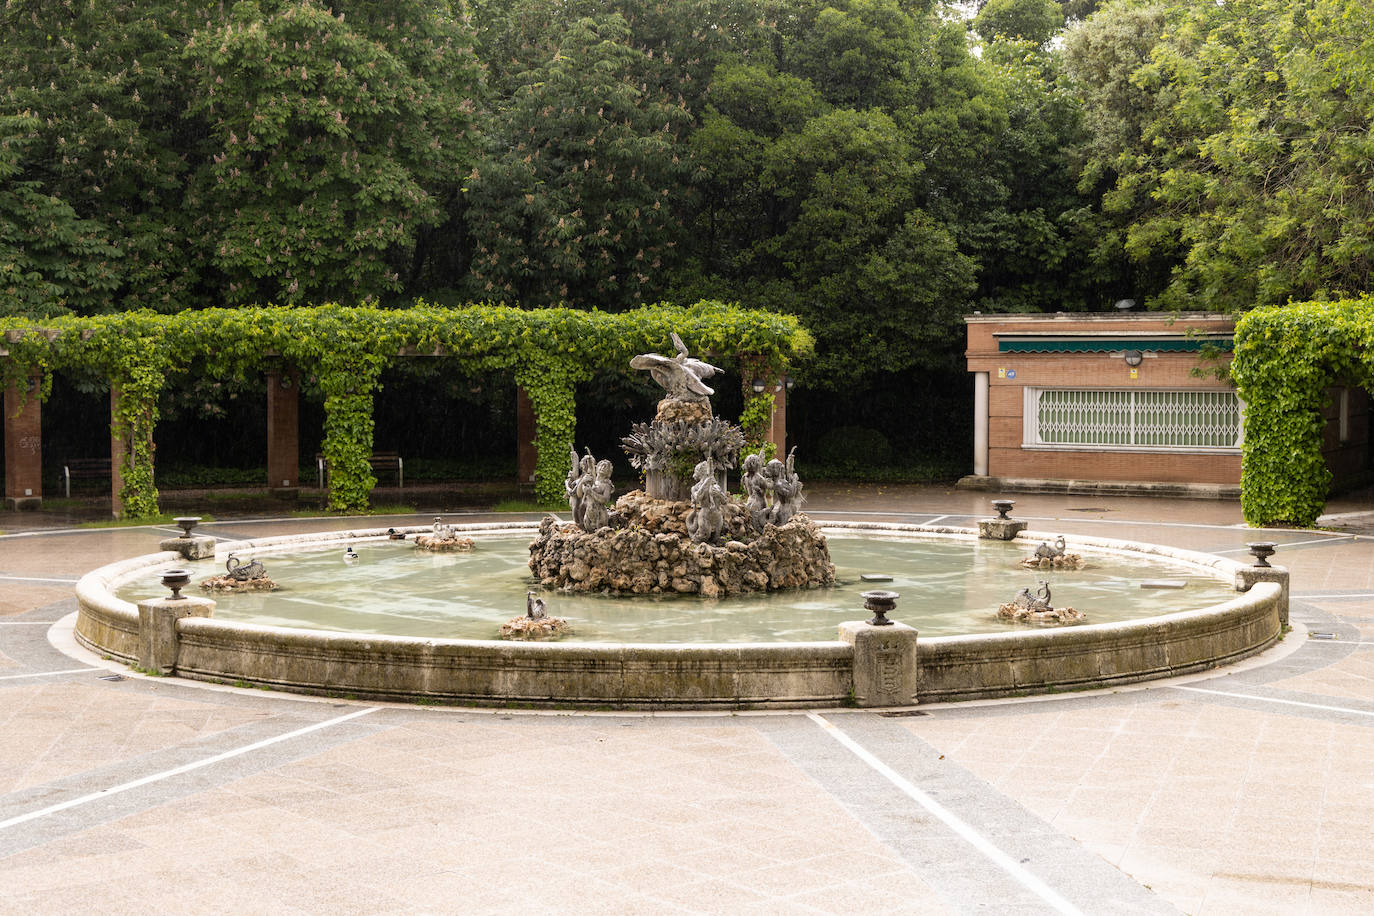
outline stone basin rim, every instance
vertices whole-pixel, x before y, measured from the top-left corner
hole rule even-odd
[[[220,562],[232,553],[239,556],[276,551],[293,545],[322,551],[346,543],[389,541],[391,531],[411,536],[432,531],[428,525],[358,529],[277,536],[216,543],[215,562]],[[1070,546],[1091,548],[1099,553],[1156,557],[1194,567],[1194,571],[1223,582],[1232,582],[1236,572],[1252,565],[1212,554],[1129,540],[1086,536],[1073,538]],[[902,535],[914,538],[979,541],[979,530],[956,526],[838,520],[818,524],[824,534],[862,533]],[[95,570],[78,580],[78,590],[85,584],[111,590],[153,567],[182,561],[176,552],[159,552],[116,562]],[[266,631],[293,631],[370,639],[417,640],[430,643],[444,642],[511,645],[510,640],[399,636],[391,634],[354,633],[246,623],[224,624]],[[802,645],[827,645],[837,640],[708,643],[650,643],[582,642],[579,646],[688,647],[722,647]],[[516,521],[505,523],[476,523],[449,526],[463,536],[509,536],[526,531],[537,532],[540,521]],[[922,643],[967,639],[996,640],[1042,634],[1051,637],[1061,629],[1023,629],[1004,632],[922,637]],[[1225,606],[1228,602],[1127,621],[1076,625],[1071,629],[1118,628],[1203,612]],[[1056,538],[1059,534],[1024,530],[1013,541],[1039,542]],[[136,605],[108,594],[109,602],[136,614]],[[862,617],[863,607],[855,607],[855,618]],[[620,600],[633,601],[638,596],[626,596]],[[553,648],[563,643],[542,643]]]
[[[483,703],[514,701],[550,705],[612,704],[626,708],[701,708],[840,704],[851,691],[841,661],[853,648],[840,637],[833,641],[746,643],[542,643],[365,634],[225,622],[206,617],[179,622],[186,639],[184,676],[209,680],[235,679],[306,693],[344,693],[384,699],[428,697]],[[1211,668],[1264,650],[1281,636],[1277,607],[1281,587],[1268,581],[1219,604],[1130,621],[1080,625],[1068,628],[920,638],[918,663],[923,688],[931,688],[930,699],[967,699],[1127,683]],[[88,648],[125,661],[136,659],[138,608],[114,596],[110,589],[152,567],[182,562],[180,554],[168,551],[135,557],[93,570],[78,581],[77,640]],[[1072,545],[1102,553],[1143,555],[1179,563],[1218,581],[1233,582],[1248,564],[1212,554],[1113,538],[1075,536]],[[216,558],[294,547],[307,550],[389,538],[388,528],[357,528],[252,539],[217,545]],[[977,541],[976,529],[886,522],[829,520],[818,524],[827,533]],[[539,521],[452,525],[463,536],[504,536],[537,531]],[[689,661],[702,667],[662,691],[654,665],[681,665]],[[979,683],[964,683],[940,666],[979,668]],[[1059,535],[1024,530],[1015,540],[1031,545]],[[1039,657],[1036,674],[1026,675],[1017,652]],[[394,529],[407,534],[429,532],[428,525]],[[579,684],[568,693],[560,687],[563,674]],[[269,670],[274,657],[291,672]],[[586,679],[593,675],[609,682],[597,686]],[[614,672],[592,671],[613,662]],[[402,671],[396,687],[387,678]]]

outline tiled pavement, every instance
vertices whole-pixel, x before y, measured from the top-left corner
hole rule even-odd
[[[49,625],[74,611],[70,583],[91,567],[149,550],[160,533],[142,529],[25,532],[23,515],[0,516],[0,911],[0,913],[115,913],[172,910],[200,913],[630,912],[1374,913],[1374,867],[1368,854],[1374,808],[1374,540],[1352,530],[1265,533],[1292,574],[1296,630],[1280,649],[1231,669],[1142,689],[924,708],[907,717],[839,710],[740,715],[535,714],[312,700],[112,673],[51,647]],[[1236,503],[1022,495],[1014,512],[1042,530],[1129,537],[1238,556],[1259,533],[1241,527]],[[987,495],[914,488],[814,488],[811,512],[963,524],[986,515]],[[346,524],[295,520],[221,522],[207,533],[237,537]]]

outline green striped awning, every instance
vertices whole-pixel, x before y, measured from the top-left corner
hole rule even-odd
[[[1130,349],[1154,352],[1199,352],[1206,346],[1211,346],[1227,352],[1233,350],[1233,337],[1204,337],[1188,338],[1166,337],[1115,337],[1044,337],[1005,339],[998,340],[998,353],[1079,353],[1117,352]]]

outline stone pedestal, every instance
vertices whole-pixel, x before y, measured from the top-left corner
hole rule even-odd
[[[164,539],[159,542],[159,550],[166,551],[172,551],[180,553],[184,559],[193,560],[213,557],[215,553],[216,538],[207,536],[195,536],[188,538],[179,537]]]
[[[3,429],[5,468],[5,503],[9,508],[20,510],[40,508],[42,499],[41,405],[38,396],[39,378],[35,376],[30,379],[26,390],[20,390],[20,386],[12,385],[5,388]]]
[[[981,539],[1013,540],[1017,534],[1026,528],[1028,523],[1024,521],[996,518],[977,522]]]
[[[1248,591],[1256,582],[1272,582],[1280,584],[1279,608],[1280,622],[1286,628],[1289,624],[1289,572],[1286,567],[1276,566],[1261,567],[1257,566],[1249,566],[1238,571],[1235,578],[1235,588],[1239,591]]]
[[[138,603],[139,621],[139,649],[138,666],[145,671],[162,674],[174,674],[179,646],[176,622],[185,616],[211,617],[216,603],[209,599],[194,597],[183,597],[178,599],[168,598],[152,599]]]
[[[861,707],[905,706],[917,703],[919,669],[917,662],[917,630],[901,623],[893,623],[887,626],[874,626],[866,622],[852,621],[839,624],[839,638],[854,647],[853,675],[855,704]]]

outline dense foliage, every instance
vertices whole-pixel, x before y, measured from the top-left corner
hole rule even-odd
[[[1227,311],[1365,295],[1373,263],[1374,23],[1367,1],[987,0],[953,9],[938,0],[167,0],[11,0],[0,7],[0,316],[91,316],[143,309],[164,313],[250,303],[493,301],[514,307],[624,312],[654,301],[734,300],[798,317],[816,336],[815,357],[794,370],[818,413],[845,413],[845,423],[880,425],[896,451],[936,443],[948,424],[876,407],[908,388],[954,391],[963,373],[961,316],[970,312],[1097,311],[1130,297],[1151,308]],[[333,442],[363,440],[379,367],[366,361],[326,390]],[[588,376],[550,352],[530,355],[524,380],[556,379],[540,396],[547,429],[571,422],[566,392]],[[110,374],[139,403],[177,370],[169,365],[136,378]],[[761,429],[766,405],[757,398],[747,416]],[[128,414],[129,428],[157,420]]]
[[[1289,524],[1310,526],[1322,512],[1331,478],[1322,453],[1325,424],[1322,414],[1330,387],[1338,385],[1374,387],[1374,298],[1330,303],[1305,303],[1255,310],[1244,316],[1237,324],[1232,375],[1246,405],[1243,452],[1242,503],[1246,521],[1254,525]]]
[[[1365,0],[1325,0],[1155,4],[1115,0],[1068,38],[1070,67],[1082,80],[1100,131],[1090,148],[1086,175],[1103,180],[1103,209],[1127,258],[1155,272],[1144,292],[1162,306],[1238,310],[1296,299],[1330,299],[1366,292],[1374,255],[1374,198],[1369,194],[1370,130],[1374,123],[1374,21]]]
[[[244,379],[272,367],[291,366],[317,381],[326,412],[323,452],[331,466],[331,509],[364,509],[375,481],[367,460],[372,451],[372,401],[383,369],[404,354],[451,360],[452,372],[476,377],[509,371],[530,396],[537,418],[536,494],[543,500],[559,499],[575,422],[575,385],[599,372],[626,371],[632,355],[653,351],[672,353],[671,334],[676,330],[694,352],[708,354],[717,364],[749,366],[777,378],[792,359],[806,355],[814,343],[793,318],[706,301],[689,308],[647,307],[618,314],[557,308],[529,311],[493,306],[446,309],[420,301],[405,309],[357,307],[202,309],[165,316],[147,310],[87,318],[63,317],[44,322],[44,334],[21,319],[0,319],[10,358],[0,363],[5,383],[41,370],[49,387],[52,371],[94,371],[107,378],[120,396],[114,431],[129,444],[121,462],[123,511],[134,518],[157,514],[152,445],[160,391],[194,367],[198,378]]]
[[[449,204],[471,162],[478,69],[469,33],[447,3],[430,0],[265,0],[224,4],[174,0],[45,3],[13,0],[0,9],[0,171],[21,190],[20,214],[39,208],[55,228],[12,261],[4,241],[28,231],[14,204],[0,201],[0,274],[25,281],[0,300],[0,314],[73,312],[86,315],[140,308],[169,312],[207,304],[377,298],[423,282],[427,265],[424,233],[447,221]]]
[[[881,373],[955,366],[960,315],[972,311],[1098,310],[1125,296],[1162,306],[1229,310],[1362,293],[1373,262],[1374,224],[1367,184],[1374,40],[1363,0],[1199,4],[1180,0],[983,0],[966,22],[932,0],[471,0],[290,0],[10,3],[0,9],[0,314],[95,314],[143,307],[164,312],[221,304],[492,299],[514,305],[622,309],[661,299],[736,298],[801,316],[819,337],[808,383],[853,392]]]

